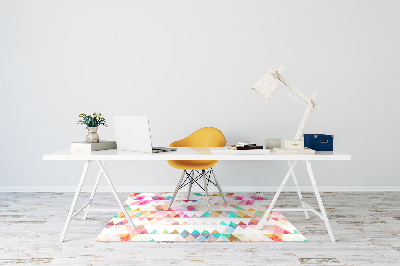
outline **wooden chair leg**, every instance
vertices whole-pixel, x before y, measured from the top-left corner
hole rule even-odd
[[[211,211],[209,199],[208,189],[206,176],[205,174],[205,170],[202,170],[202,173],[204,182],[204,186],[206,197],[208,207],[208,211],[211,215]]]
[[[168,209],[170,209],[174,200],[176,196],[180,186],[185,175],[186,172],[185,169],[178,183],[173,196],[170,202]]]
[[[190,200],[190,195],[192,187],[192,183],[194,182],[193,180],[194,174],[194,170],[191,171],[190,180],[189,187],[188,191],[187,200]]]
[[[217,187],[219,191],[219,192],[221,195],[226,205],[227,203],[223,193],[217,178],[213,169],[211,167],[211,170],[213,174],[214,179],[217,185]]]

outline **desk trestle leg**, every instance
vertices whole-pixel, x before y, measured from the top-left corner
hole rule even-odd
[[[59,242],[63,242],[68,228],[68,226],[72,218],[77,200],[79,195],[86,176],[88,168],[89,162],[90,161],[85,161],[83,172],[76,191],[70,208],[67,219],[64,226]]]
[[[297,161],[294,161],[291,165],[286,175],[278,189],[272,201],[267,210],[264,214],[258,225],[257,229],[262,229],[263,223],[266,221],[264,220],[269,220],[269,217],[274,206],[282,190],[293,170],[295,165],[296,165]]]
[[[292,174],[293,179],[298,195],[299,198],[303,208],[306,208],[307,207],[304,203],[303,201],[301,192],[299,188],[298,183],[294,170],[293,169]],[[306,219],[310,219],[307,211],[305,210],[304,212]],[[289,161],[288,160],[289,167],[291,166],[291,162]]]
[[[114,196],[118,203],[126,218],[132,230],[134,230],[136,229],[128,213],[120,200],[116,191],[112,184],[112,183],[109,177],[104,168],[103,164],[98,159],[97,163],[99,164],[101,172],[102,172],[110,187],[114,195]]]
[[[100,169],[96,180],[94,186],[89,200],[89,204],[88,204],[84,214],[83,219],[87,219],[88,213],[94,198],[94,196],[96,192],[100,179],[102,174],[101,169]],[[103,164],[105,167],[106,162],[105,160]]]
[[[275,208],[274,211],[304,211],[307,219],[309,219],[307,211],[310,211],[314,213],[325,222],[326,227],[331,241],[335,243],[335,241],[328,218],[319,193],[313,173],[311,167],[311,161],[305,161],[306,163],[307,169],[318,204],[321,212],[320,213],[304,201],[301,194],[296,177],[293,170],[295,165],[296,165],[297,161],[289,162],[289,169],[286,175],[278,189],[271,203],[258,224],[257,229],[262,229],[263,225],[266,220],[268,221],[271,214],[272,210],[290,175],[292,175],[297,191],[299,197],[303,208]]]
[[[307,168],[309,175],[314,191],[316,197],[319,205],[322,216],[322,218],[324,221],[329,235],[332,242],[336,242],[332,232],[330,224],[321,198],[316,183],[311,167],[311,161],[306,161]]]
[[[68,216],[66,221],[61,235],[60,242],[63,242],[70,222],[72,218],[73,218],[82,211],[86,211],[83,218],[86,219],[88,211],[95,211],[99,212],[100,211],[108,212],[115,211],[112,209],[90,209],[99,181],[103,174],[108,183],[116,199],[128,222],[132,229],[132,231],[136,229],[129,215],[120,200],[113,186],[111,181],[104,168],[104,164],[101,163],[101,161],[97,161],[100,167],[100,172],[99,172],[89,201],[76,211],[74,211],[76,204],[78,198],[83,184],[87,173],[88,167],[90,161],[85,161],[84,169],[76,191],[69,211]]]

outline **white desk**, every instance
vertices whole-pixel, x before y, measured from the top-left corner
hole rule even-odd
[[[336,242],[335,241],[314,177],[311,167],[311,161],[352,160],[350,155],[337,152],[318,152],[314,155],[297,155],[289,154],[285,155],[272,153],[267,155],[249,155],[225,154],[212,154],[210,148],[203,147],[201,148],[177,148],[177,152],[161,153],[146,153],[112,150],[94,151],[90,152],[65,150],[49,154],[43,156],[43,160],[76,160],[85,161],[83,172],[71,205],[70,210],[61,235],[60,242],[63,242],[70,222],[72,218],[82,211],[85,211],[84,217],[85,220],[89,211],[105,211],[90,208],[99,182],[102,175],[105,177],[121,209],[124,213],[131,227],[135,228],[133,223],[119,198],[105,169],[105,162],[111,160],[125,161],[156,160],[225,160],[288,161],[289,168],[270,205],[259,223],[258,228],[261,228],[263,223],[267,220],[283,188],[291,175],[295,184],[302,208],[275,208],[276,211],[304,211],[307,220],[309,219],[308,212],[310,211],[314,213],[324,221],[329,235],[332,242]],[[305,161],[308,172],[321,212],[321,214],[303,200],[294,171],[294,167],[298,161]],[[90,200],[75,212],[75,206],[85,178],[90,161],[96,161],[100,168],[99,172],[90,197]]]

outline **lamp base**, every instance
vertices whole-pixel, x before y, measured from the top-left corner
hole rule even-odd
[[[273,148],[273,152],[276,154],[315,154],[315,150],[309,149],[310,148],[296,149],[278,148]]]
[[[285,140],[285,148],[288,149],[300,149],[300,150],[304,149],[304,141],[302,140]]]

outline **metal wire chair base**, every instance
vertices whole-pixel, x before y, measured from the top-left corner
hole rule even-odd
[[[211,183],[217,187],[226,205],[227,204],[221,188],[219,184],[218,180],[212,168],[209,170],[202,170],[201,172],[197,170],[193,170],[189,171],[184,170],[182,175],[176,188],[168,208],[170,209],[176,197],[178,190],[189,184],[189,188],[187,198],[189,201],[192,186],[195,182],[205,192],[206,200],[207,200],[208,212],[211,213],[211,209],[208,190],[208,185]],[[204,185],[202,187],[198,182],[200,178],[203,178]],[[213,175],[214,181],[211,180],[211,174]]]
[[[190,171],[184,171],[184,174],[186,174],[186,177],[180,185],[179,184],[178,190],[179,190],[188,185],[191,184],[193,185],[195,182],[204,192],[205,190],[205,188],[197,182],[202,178],[202,175],[201,171],[196,170],[192,170]],[[213,173],[213,169],[211,167],[210,170],[205,170],[205,176],[207,184],[208,187],[209,183],[214,184],[212,185],[217,186],[217,184],[211,180],[211,174]],[[193,175],[193,179],[192,177]]]

